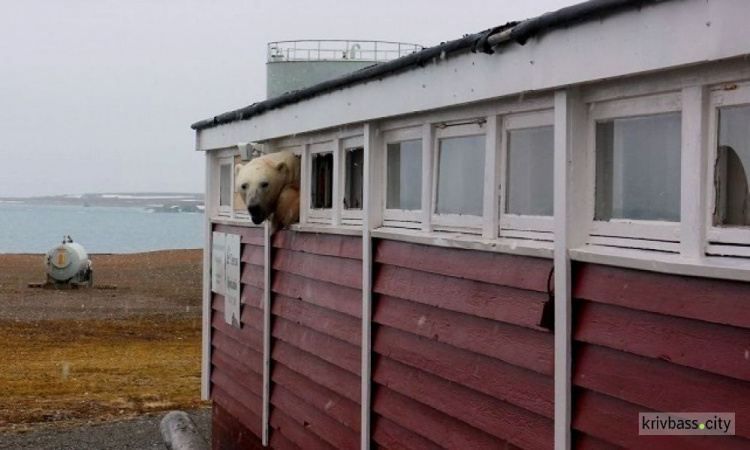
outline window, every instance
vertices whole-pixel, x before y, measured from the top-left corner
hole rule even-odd
[[[442,138],[438,140],[437,171],[437,186],[435,212],[439,214],[450,214],[482,216],[483,210],[484,168],[485,154],[485,137],[481,135]]]
[[[363,205],[364,149],[360,147],[345,150],[345,189],[343,205],[345,209],[356,210],[361,210]]]
[[[714,212],[714,226],[750,226],[750,194],[748,181],[750,176],[750,106],[739,106],[718,108],[718,142],[714,182],[716,189],[716,206]]]
[[[596,122],[596,220],[629,219],[680,222],[681,118],[679,113],[615,119]]]
[[[231,214],[231,204],[233,193],[233,188],[232,184],[233,180],[233,171],[231,163],[222,161],[219,168],[219,182],[220,186],[219,193],[219,214]]]
[[[311,155],[312,168],[311,185],[311,194],[310,203],[311,209],[328,209],[332,208],[333,200],[333,184],[334,162],[333,153],[319,153]]]
[[[397,210],[406,210],[417,211],[421,209],[422,173],[422,139],[415,139],[410,141],[396,142],[387,144],[386,162],[387,166],[386,182],[386,209]]]
[[[508,166],[506,196],[506,213],[520,215],[551,216],[553,212],[553,126],[508,131]]]

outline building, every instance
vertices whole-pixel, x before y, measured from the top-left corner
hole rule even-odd
[[[750,226],[748,195],[750,151],[750,2],[741,0],[622,1],[594,0],[526,21],[475,34],[196,123],[197,149],[206,153],[207,187],[203,393],[214,401],[214,448],[371,448],[478,448],[583,449],[748,448],[750,441]],[[250,148],[297,151],[302,161],[301,223],[270,238],[266,229],[253,226],[232,195],[232,163]],[[212,231],[241,236],[241,329],[225,323],[225,297],[210,292]],[[734,436],[639,436],[639,412],[732,412],[736,420]]]

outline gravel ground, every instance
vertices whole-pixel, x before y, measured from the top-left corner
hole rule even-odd
[[[44,429],[21,434],[0,434],[0,450],[87,450],[162,449],[166,448],[160,430],[160,421],[167,413],[147,414],[125,421],[83,426],[65,429]],[[210,432],[211,410],[207,408],[199,410],[187,411],[206,440],[210,443]]]

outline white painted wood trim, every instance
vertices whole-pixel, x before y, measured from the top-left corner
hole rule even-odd
[[[272,246],[271,239],[271,226],[269,221],[265,221],[264,234],[264,298],[263,321],[263,396],[262,425],[262,442],[263,446],[269,446],[270,424],[270,392],[271,336],[271,259]]]
[[[530,216],[510,214],[502,214],[502,218],[500,222],[501,234],[503,230],[517,230],[536,231],[554,233],[554,216]]]
[[[555,234],[554,249],[554,388],[555,395],[554,410],[554,450],[569,450],[571,445],[572,398],[571,381],[572,349],[572,333],[571,264],[568,252],[568,231],[572,224],[573,212],[570,197],[571,172],[575,143],[573,116],[581,109],[575,104],[580,102],[578,91],[562,90],[555,93],[554,125],[554,230]]]
[[[639,238],[672,242],[679,242],[681,229],[679,222],[665,222],[649,221],[629,220],[613,219],[609,222],[599,221],[593,221],[589,227],[591,236],[613,237],[637,239]]]
[[[485,141],[485,162],[483,204],[482,237],[487,238],[493,238],[497,236],[499,213],[499,157],[501,149],[500,143],[501,133],[500,116],[491,116],[487,118]]]
[[[212,195],[215,191],[216,180],[214,176],[214,156],[212,152],[205,152],[205,181],[204,232],[203,265],[202,316],[202,342],[201,381],[201,400],[209,400],[211,395],[211,341],[212,337],[211,318],[211,259],[212,237],[212,223],[211,218],[215,213],[215,202]]]
[[[333,185],[331,219],[334,226],[341,224],[341,213],[343,204],[343,200],[345,169],[342,144],[342,140],[337,138],[333,139],[333,178],[332,183]]]
[[[362,236],[362,230],[361,226],[354,227],[346,226],[333,226],[329,224],[307,222],[306,224],[292,224],[289,228],[290,230],[302,232],[327,234],[355,236]]]
[[[427,233],[433,230],[431,221],[432,217],[433,205],[432,201],[433,195],[433,148],[435,145],[435,130],[431,123],[426,123],[422,125],[422,196],[421,200],[422,214],[422,230]]]
[[[640,239],[633,239],[609,237],[603,237],[593,236],[589,238],[589,244],[594,245],[632,249],[637,249],[652,250],[675,253],[680,253],[680,243],[676,242],[669,242]]]
[[[681,95],[678,93],[661,94],[651,95],[628,99],[614,100],[597,103],[590,103],[589,110],[590,119],[596,121],[619,118],[672,113],[680,111],[681,107]]]
[[[300,213],[299,224],[307,224],[310,208],[310,204],[311,188],[310,184],[311,180],[311,165],[310,144],[303,145],[301,156],[300,179]]]
[[[371,400],[372,370],[372,284],[373,252],[371,230],[378,226],[382,223],[382,213],[381,194],[383,183],[382,177],[378,176],[382,171],[383,152],[381,148],[383,143],[377,137],[377,131],[374,125],[367,123],[364,128],[365,135],[364,146],[363,212],[362,249],[362,325],[361,358],[361,440],[360,449],[369,450],[371,446],[371,418],[372,404]]]
[[[708,233],[708,241],[711,243],[722,243],[729,244],[750,245],[750,228],[744,227],[711,227]]]
[[[703,86],[697,85],[684,88],[682,92],[682,117],[681,156],[681,194],[680,251],[683,256],[697,258],[704,256],[706,237],[706,224],[704,212],[708,209],[706,191],[708,130],[707,126],[708,104],[708,89]]]

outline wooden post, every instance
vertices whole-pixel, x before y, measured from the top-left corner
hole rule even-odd
[[[264,288],[263,331],[263,389],[262,430],[262,442],[264,446],[268,446],[269,442],[270,398],[270,370],[271,350],[270,346],[271,340],[271,254],[272,247],[271,236],[271,224],[266,220],[264,230]]]

